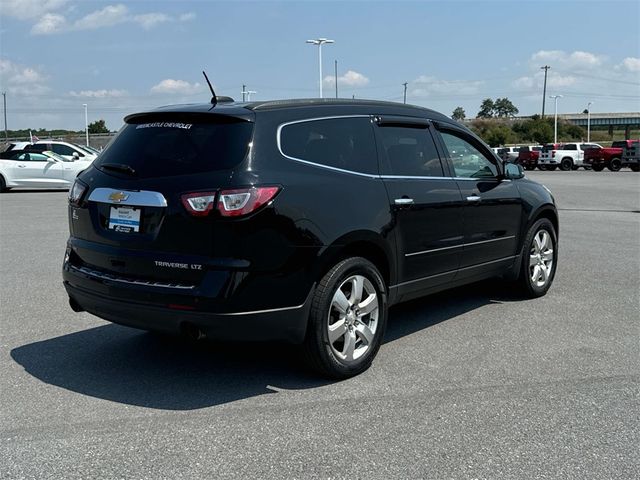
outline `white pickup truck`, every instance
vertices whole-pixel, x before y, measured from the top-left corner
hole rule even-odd
[[[575,170],[581,167],[588,169],[592,168],[583,164],[584,155],[584,151],[590,148],[603,148],[599,145],[594,143],[568,143],[560,145],[545,145],[540,153],[538,164],[543,166],[550,170],[555,170],[558,166],[563,171]]]

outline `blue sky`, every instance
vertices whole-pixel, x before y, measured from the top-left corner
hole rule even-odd
[[[335,40],[335,44],[323,47],[324,96],[334,96],[334,60],[338,61],[339,96],[402,101],[403,83],[408,82],[408,102],[433,108],[448,115],[459,105],[473,118],[483,98],[509,97],[525,116],[540,112],[542,95],[542,65],[550,65],[547,93],[565,95],[559,102],[559,113],[581,112],[592,101],[592,112],[640,111],[640,2],[510,1],[317,2],[307,1],[184,1],[2,0],[0,11],[0,91],[7,91],[9,128],[84,128],[83,102],[89,105],[89,121],[104,118],[111,130],[119,128],[128,113],[164,104],[209,101],[201,70],[206,69],[219,94],[241,99],[242,84],[257,92],[251,99],[318,97],[318,48],[305,43],[306,39],[324,37]]]

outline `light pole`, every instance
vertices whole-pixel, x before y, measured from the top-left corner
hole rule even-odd
[[[558,98],[562,98],[564,96],[560,95],[550,95],[549,98],[553,98],[555,101],[555,105],[554,126],[554,144],[558,143],[557,142],[557,115],[558,111],[557,107],[558,103]]]
[[[246,96],[246,101],[249,102],[250,102],[251,94],[255,94],[258,92],[256,91],[250,90],[246,90],[246,85],[243,85],[243,89],[241,93],[243,96],[243,103],[245,100],[245,94]]]
[[[334,43],[334,40],[323,38],[317,38],[319,39],[307,40],[306,43],[316,45],[318,46],[319,58],[319,79],[320,81],[319,86],[320,98],[323,98],[323,87],[322,82],[323,84],[322,71],[322,44],[330,44]]]
[[[588,102],[587,107],[587,142],[590,142],[590,105],[594,104],[592,103],[594,102]]]
[[[89,141],[88,122],[88,106],[87,104],[83,104],[84,109],[85,113],[85,128],[86,142],[86,146],[89,146]]]

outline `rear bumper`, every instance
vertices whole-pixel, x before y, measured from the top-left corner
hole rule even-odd
[[[225,313],[206,311],[184,310],[180,304],[163,304],[141,301],[125,300],[116,296],[102,294],[82,287],[73,277],[73,273],[65,271],[63,284],[70,298],[78,306],[90,313],[105,320],[131,327],[174,334],[183,333],[187,328],[196,327],[210,338],[231,341],[284,341],[292,343],[300,343],[304,340],[313,291],[311,290],[303,304],[295,306],[265,310],[230,312]]]

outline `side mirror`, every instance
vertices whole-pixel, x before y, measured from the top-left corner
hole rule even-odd
[[[525,176],[523,168],[520,164],[509,163],[505,163],[504,168],[504,175],[506,179],[519,179]]]
[[[79,160],[80,156],[79,156],[78,152],[74,152],[72,156],[74,160]]]

